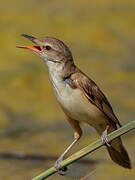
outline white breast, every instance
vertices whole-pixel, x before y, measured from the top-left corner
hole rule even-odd
[[[105,117],[101,111],[94,105],[90,103],[83,93],[78,89],[73,89],[59,77],[58,76],[56,73],[52,73],[54,74],[51,74],[51,79],[54,89],[56,96],[60,104],[67,115],[72,118],[79,121],[83,121],[88,123],[92,125],[93,126],[95,122],[99,121],[100,124],[102,122],[100,121],[105,121]]]

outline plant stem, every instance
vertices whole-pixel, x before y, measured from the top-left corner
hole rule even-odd
[[[102,146],[103,146],[101,139],[99,139],[93,143],[82,149],[76,153],[72,155],[68,158],[61,162],[61,167],[64,167],[69,165],[73,163],[81,158],[94,151]],[[108,140],[110,141],[122,135],[135,128],[135,120],[131,122],[112,132],[108,135]],[[55,168],[53,167],[51,167],[51,168],[44,172],[32,179],[33,180],[43,180],[55,173],[57,172]]]

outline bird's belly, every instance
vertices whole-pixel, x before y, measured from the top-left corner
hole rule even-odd
[[[104,123],[105,120],[106,122],[106,119],[104,115],[96,106],[89,102],[89,101],[85,96],[81,90],[77,89],[72,89],[70,86],[66,85],[66,86],[62,88],[59,92],[56,93],[57,98],[62,108],[67,115],[71,118],[81,122],[86,122],[93,126],[95,126],[95,124],[99,124]]]

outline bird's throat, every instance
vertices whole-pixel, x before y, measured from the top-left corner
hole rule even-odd
[[[70,74],[74,74],[72,73],[76,72],[77,68],[73,62],[74,61],[70,62],[65,62],[67,63],[63,62],[59,62],[59,63],[51,61],[48,61],[46,62],[48,67],[50,76],[55,76],[60,78],[63,79],[66,77],[70,76]]]

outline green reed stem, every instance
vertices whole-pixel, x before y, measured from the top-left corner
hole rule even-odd
[[[102,146],[103,146],[101,139],[98,139],[98,140],[94,142],[86,147],[77,152],[61,162],[61,167],[65,167],[73,163],[81,158],[94,151]],[[108,140],[110,141],[122,135],[135,128],[135,120],[131,122],[114,131],[109,134],[108,135]],[[44,172],[43,172],[37,176],[31,179],[34,180],[43,180],[55,173],[57,172],[55,168],[53,167],[52,167],[49,169]]]

